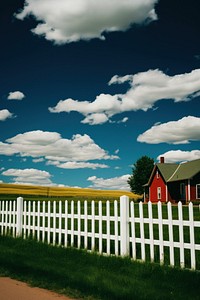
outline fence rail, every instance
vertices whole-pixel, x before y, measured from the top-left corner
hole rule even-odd
[[[119,201],[110,202],[80,201],[75,202],[73,201],[24,201],[22,197],[18,197],[16,201],[0,201],[0,235],[10,234],[14,236],[31,237],[35,238],[40,241],[55,245],[61,245],[65,247],[72,246],[102,253],[124,256],[130,256],[135,260],[155,262],[172,266],[178,266],[182,268],[200,269],[200,215],[198,207],[194,207],[191,202],[186,208],[179,201],[178,206],[174,207],[169,203],[163,206],[160,201],[157,205],[148,202],[148,204],[130,202],[128,196],[122,196]]]

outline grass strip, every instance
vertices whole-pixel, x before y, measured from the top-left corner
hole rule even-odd
[[[55,291],[66,295],[84,299],[134,299],[141,300],[146,299],[150,300],[187,299],[199,300],[200,288],[200,273],[186,270],[181,270],[174,268],[162,267],[155,264],[146,264],[133,262],[128,258],[107,257],[84,251],[70,248],[55,247],[31,240],[15,239],[11,237],[0,236],[0,274],[24,281],[34,286],[40,287]]]

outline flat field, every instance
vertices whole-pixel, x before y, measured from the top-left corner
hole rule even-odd
[[[76,197],[87,198],[85,197],[92,198],[118,198],[123,195],[127,195],[131,199],[137,199],[141,197],[141,196],[132,193],[128,191],[116,190],[98,190],[85,188],[55,187],[36,186],[26,185],[12,184],[0,183],[0,194],[9,195],[23,196],[24,195],[40,196],[51,197]]]

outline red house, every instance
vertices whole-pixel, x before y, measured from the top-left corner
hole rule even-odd
[[[160,157],[160,163],[155,164],[155,165],[148,182],[145,186],[144,199],[146,201],[156,202],[160,201],[162,202],[166,202],[170,201],[174,203],[181,201],[185,203],[196,200],[200,200],[200,159],[192,161],[179,164],[171,163],[164,163],[164,157]]]

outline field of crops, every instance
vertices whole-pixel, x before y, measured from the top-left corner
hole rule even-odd
[[[126,191],[116,190],[97,190],[85,188],[76,188],[60,187],[56,187],[34,186],[28,185],[10,184],[0,183],[0,194],[9,195],[23,196],[24,195],[34,195],[50,197],[75,197],[104,198],[106,197],[111,198],[118,198],[123,195],[127,195],[128,196],[132,199],[136,199],[140,197],[139,196],[130,192]]]

